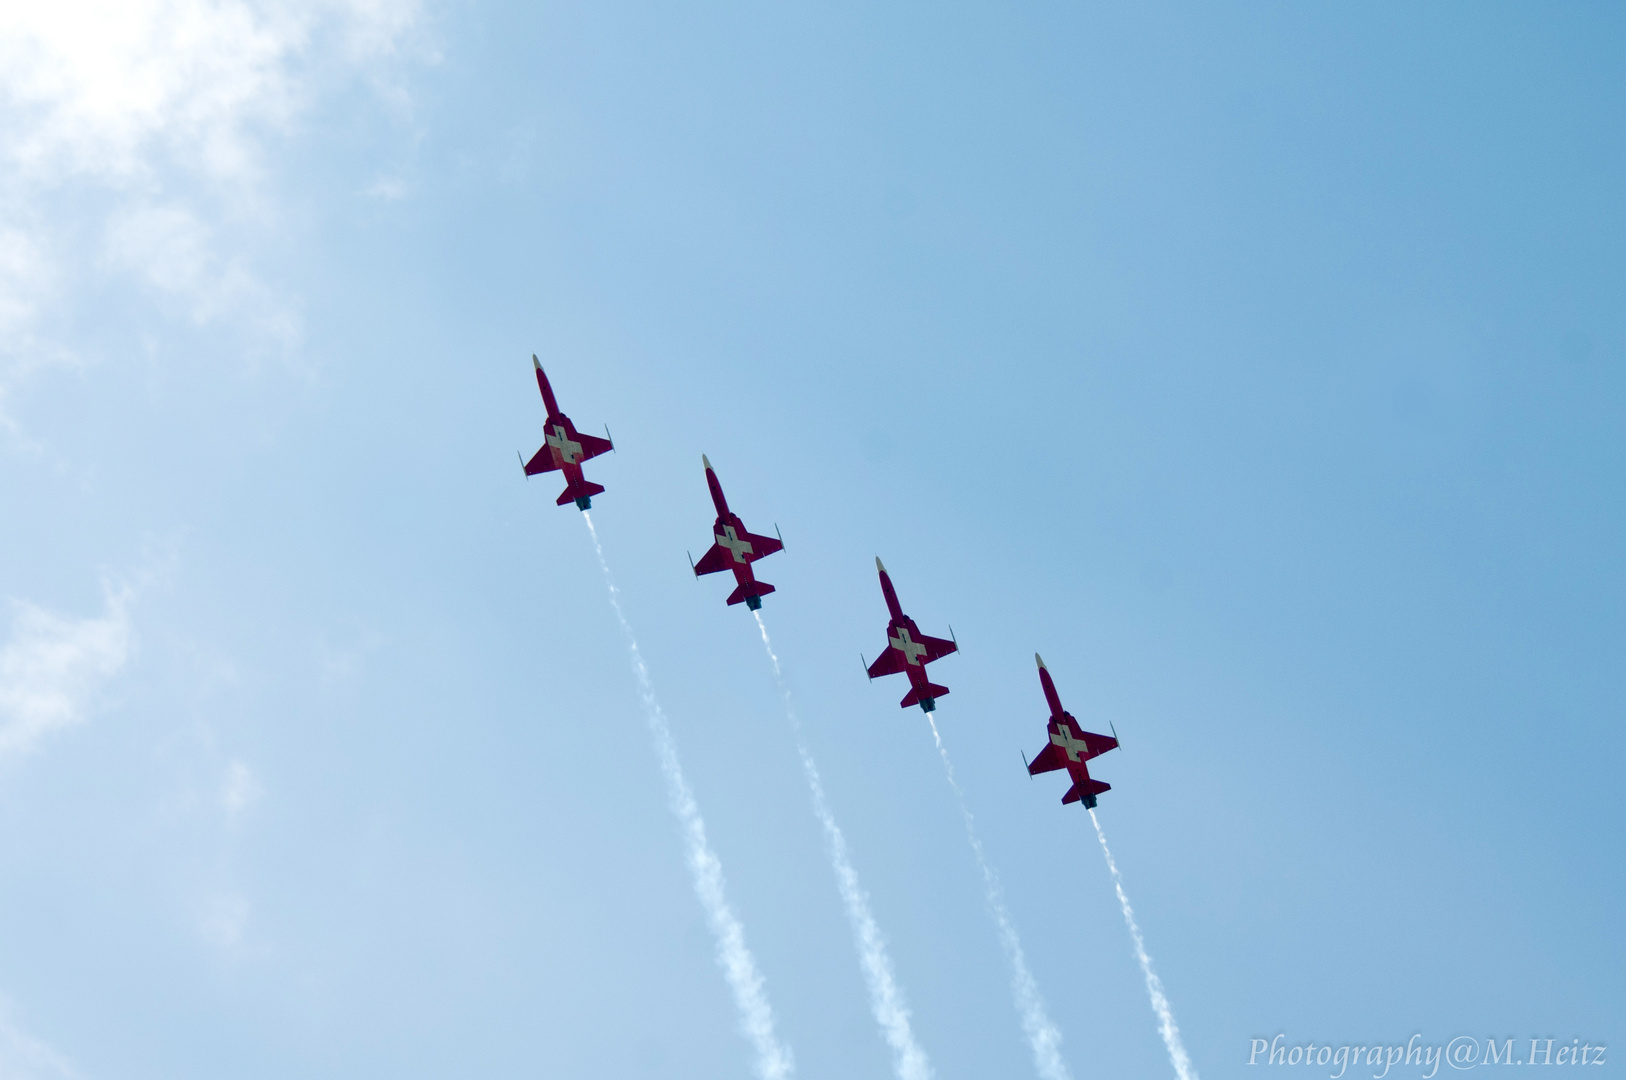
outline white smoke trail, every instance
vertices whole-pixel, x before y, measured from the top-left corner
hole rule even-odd
[[[1004,901],[1001,883],[987,860],[974,826],[974,821],[932,715],[927,713],[936,745],[942,759],[948,780],[958,800],[968,838],[984,880],[986,903],[995,922],[1000,940],[1011,968],[1011,985],[1014,1001],[1033,1054],[1036,1070],[1044,1080],[1072,1080],[1060,1053],[1061,1033],[1049,1016],[1035,979],[1027,965],[1018,935]]]
[[[795,1070],[790,1050],[778,1041],[763,978],[745,941],[743,926],[728,903],[720,861],[709,845],[702,816],[684,776],[668,722],[654,692],[648,672],[632,630],[623,612],[619,595],[590,515],[583,511],[605,579],[611,604],[627,642],[646,716],[667,785],[670,806],[682,826],[694,888],[704,908],[716,943],[717,957],[734,997],[743,1031],[756,1052],[756,1073],[764,1080],[788,1080]]]
[[[1159,1020],[1160,1033],[1179,1080],[1198,1080],[1198,1076],[1186,1052],[1160,980],[1147,953],[1130,904],[1123,887],[1121,875],[1115,863],[1094,810],[1090,809],[1089,813],[1098,835],[1145,980],[1152,1007]]]
[[[786,709],[816,812],[825,833],[830,859],[856,943],[871,1000],[872,1012],[894,1054],[894,1068],[899,1080],[928,1080],[932,1075],[930,1063],[912,1033],[909,1010],[896,983],[886,943],[871,912],[867,896],[850,861],[845,840],[829,809],[819,772],[802,739],[800,726],[787,685],[760,612],[754,612]]]

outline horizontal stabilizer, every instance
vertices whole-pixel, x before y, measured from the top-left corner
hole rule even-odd
[[[1082,797],[1086,795],[1091,796],[1089,805],[1093,806],[1094,797],[1110,789],[1110,785],[1092,778],[1088,778],[1074,784],[1064,796],[1062,800],[1063,804],[1080,801]]]
[[[746,602],[749,598],[762,596],[776,591],[773,585],[760,581],[752,581],[737,586],[730,594],[727,600],[727,604],[732,605]]]
[[[934,699],[944,696],[950,692],[947,687],[928,683],[923,693],[919,688],[913,687],[900,703],[900,707],[906,708],[920,703],[923,696]]]
[[[580,499],[587,498],[604,492],[605,488],[601,485],[583,479],[579,481],[571,483],[559,497],[556,501],[558,505],[562,506]]]

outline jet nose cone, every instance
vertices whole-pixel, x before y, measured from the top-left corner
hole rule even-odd
[[[1041,656],[1037,653],[1034,653],[1038,668],[1042,669],[1046,668]]]
[[[712,467],[709,462],[709,460],[704,453],[702,457],[704,467],[707,471],[711,471]]]
[[[877,555],[876,560],[877,569],[881,573],[886,573],[885,568],[880,558]]]
[[[533,354],[533,365],[536,370],[539,371],[541,370],[541,366],[536,354]]]

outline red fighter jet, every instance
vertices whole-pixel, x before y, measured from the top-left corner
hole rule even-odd
[[[750,534],[738,516],[730,511],[719,482],[707,458],[703,454],[702,459],[710,492],[718,514],[713,529],[715,542],[697,564],[690,562],[696,577],[726,570],[733,570],[737,584],[727,599],[729,606],[743,602],[753,611],[761,608],[761,597],[776,590],[773,585],[755,579],[750,563],[783,549],[782,539]]]
[[[887,650],[866,670],[871,679],[899,672],[907,673],[912,688],[899,704],[903,708],[918,704],[924,712],[934,711],[937,698],[947,694],[949,688],[931,683],[927,676],[925,665],[957,650],[957,641],[934,638],[920,633],[914,621],[903,613],[887,571],[878,556],[876,560],[882,590],[890,613]]]
[[[1110,789],[1110,785],[1090,777],[1086,763],[1090,759],[1118,747],[1117,735],[1107,736],[1084,731],[1073,716],[1063,709],[1052,680],[1041,658],[1035,653],[1041,684],[1051,712],[1049,723],[1049,742],[1028,766],[1029,775],[1065,768],[1074,783],[1061,800],[1065,804],[1081,800],[1086,808],[1093,809],[1097,804],[1096,796]]]
[[[533,353],[533,363],[538,384],[547,410],[545,443],[523,468],[527,477],[556,470],[563,471],[568,486],[556,501],[561,506],[573,501],[580,510],[589,510],[591,496],[604,492],[604,488],[585,479],[580,466],[582,462],[613,449],[613,441],[579,433],[569,418],[560,411],[541,365]]]

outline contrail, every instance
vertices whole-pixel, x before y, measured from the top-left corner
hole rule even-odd
[[[912,1033],[909,1010],[896,983],[886,943],[869,908],[869,902],[850,860],[845,840],[829,809],[819,772],[802,739],[801,730],[790,693],[760,612],[754,614],[786,708],[816,813],[824,829],[829,855],[857,946],[870,997],[873,1014],[893,1052],[895,1073],[900,1080],[928,1080],[933,1075],[928,1059]]]
[[[695,891],[704,908],[716,943],[717,959],[734,996],[742,1030],[755,1048],[755,1071],[762,1080],[787,1080],[795,1073],[791,1051],[778,1040],[763,978],[745,941],[743,926],[728,903],[720,861],[709,845],[702,816],[684,776],[668,722],[653,689],[649,674],[621,605],[619,595],[590,515],[582,512],[589,529],[608,590],[610,602],[626,638],[647,721],[667,785],[670,806],[682,826]]]
[[[1199,1080],[1186,1052],[1160,980],[1147,953],[1130,904],[1123,887],[1121,875],[1115,863],[1094,810],[1088,811],[1096,829],[1145,980],[1152,1007],[1158,1017],[1160,1032],[1171,1061],[1179,1080]]]
[[[974,821],[932,715],[927,713],[937,747],[943,762],[948,780],[956,795],[964,821],[968,838],[984,880],[986,903],[995,922],[1001,943],[1011,967],[1011,987],[1015,1004],[1032,1051],[1037,1072],[1045,1080],[1072,1080],[1060,1053],[1061,1033],[1049,1016],[1033,975],[1027,965],[1017,932],[1004,902],[1001,883],[988,862],[974,827]]]

